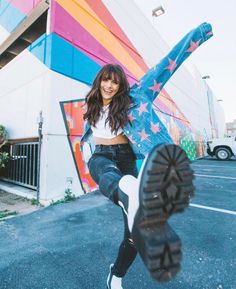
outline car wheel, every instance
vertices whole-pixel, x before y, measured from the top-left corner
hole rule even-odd
[[[225,148],[218,148],[215,153],[215,154],[217,158],[217,159],[222,160],[226,160],[230,159],[231,155],[231,151],[230,153],[229,149]]]

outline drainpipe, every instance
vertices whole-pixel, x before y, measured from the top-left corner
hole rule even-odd
[[[40,192],[40,166],[41,152],[42,140],[43,136],[42,131],[43,122],[42,111],[40,111],[39,116],[37,120],[38,124],[38,133],[39,139],[38,148],[38,152],[37,173],[37,204],[39,204]]]

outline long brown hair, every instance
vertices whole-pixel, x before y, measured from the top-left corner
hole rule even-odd
[[[102,96],[100,92],[100,84],[102,80],[106,80],[111,79],[116,81],[119,85],[119,89],[112,99],[109,105],[109,113],[107,118],[106,123],[108,122],[112,132],[117,132],[119,128],[123,128],[128,121],[128,110],[131,102],[131,98],[129,95],[130,87],[123,69],[120,65],[111,64],[107,64],[99,71],[92,85],[92,88],[86,96],[85,101],[87,106],[87,110],[83,117],[84,119],[88,121],[90,125],[96,126],[96,122],[98,121],[103,105]]]

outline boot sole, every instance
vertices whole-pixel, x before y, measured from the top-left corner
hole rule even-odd
[[[139,252],[151,275],[155,279],[160,282],[167,281],[174,277],[180,270],[180,263],[182,258],[181,247],[181,242],[178,236],[172,229],[167,222],[168,218],[174,213],[182,212],[188,207],[190,198],[193,196],[194,189],[193,182],[193,172],[190,167],[188,158],[185,152],[177,145],[171,144],[169,145],[161,145],[155,148],[151,151],[142,171],[142,177],[140,182],[139,199],[139,208],[135,217],[132,233],[136,247]]]

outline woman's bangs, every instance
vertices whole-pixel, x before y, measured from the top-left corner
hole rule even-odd
[[[116,71],[112,70],[114,69],[110,69],[106,71],[105,70],[102,76],[102,80],[106,81],[107,80],[112,80],[116,82],[116,83],[120,83],[120,78]]]

